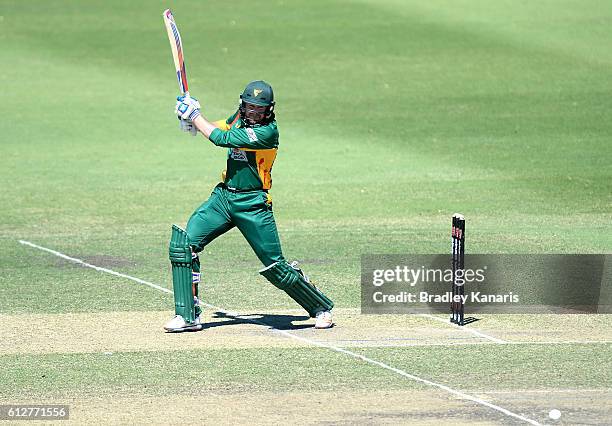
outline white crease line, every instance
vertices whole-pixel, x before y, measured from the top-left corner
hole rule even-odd
[[[280,314],[287,313],[300,313],[305,314],[305,311],[302,309],[272,309],[270,310],[266,310],[266,313]],[[342,312],[346,314],[350,314],[361,315],[360,309],[352,308],[334,308],[334,312]]]
[[[506,344],[513,345],[513,344],[520,345],[526,345],[530,344],[539,345],[553,345],[576,344],[603,344],[605,345],[612,344],[612,341],[591,341],[571,340],[566,341],[526,341],[506,342]]]
[[[547,394],[552,393],[603,393],[612,392],[612,389],[606,388],[601,389],[551,389],[545,390],[541,389],[535,390],[522,389],[516,390],[492,391],[473,391],[474,393],[481,394],[512,394],[523,393],[527,394],[534,393],[543,393]]]
[[[384,363],[342,348],[313,340],[275,328],[269,324],[235,313],[226,310],[210,304],[204,303],[205,306],[214,309],[231,316],[264,326],[273,332],[293,339],[341,353],[368,363],[396,373],[402,376],[427,385],[441,389],[462,399],[469,400],[500,412],[506,415],[526,422],[533,425],[541,425],[536,421],[528,418],[491,403],[479,398],[454,389],[442,384],[436,383],[408,373],[406,371],[396,368]],[[93,265],[76,258],[65,255],[57,251],[40,246],[24,240],[19,240],[20,243],[55,255],[62,258],[93,269],[140,283],[167,293],[172,293],[172,291],[163,287],[157,285],[131,276]]]
[[[59,257],[73,262],[81,265],[87,267],[91,268],[100,272],[105,272],[118,277],[124,278],[143,284],[161,291],[166,293],[173,294],[171,290],[143,280],[105,268],[96,266],[88,263],[76,258],[71,257],[54,250],[46,248],[24,240],[19,240],[20,243],[55,255]]]
[[[468,332],[480,337],[487,339],[496,343],[502,344],[509,343],[501,339],[491,336],[469,327],[460,326],[452,323],[451,324],[449,320],[441,318],[428,314],[417,314],[417,315],[435,320],[446,324],[452,326],[465,332]]]
[[[372,348],[387,347],[391,348],[414,347],[425,347],[429,346],[436,347],[467,346],[477,346],[494,345],[495,342],[484,341],[472,342],[461,342],[451,343],[453,342],[413,343],[398,344],[388,343],[378,343],[376,342],[366,343],[358,341],[353,342],[345,340],[341,341],[335,341],[336,344],[341,343],[337,346],[343,347],[364,348]],[[584,344],[598,344],[607,345],[612,344],[610,341],[566,341],[562,342],[558,341],[514,341],[510,342],[506,342],[505,345],[544,345],[548,346],[553,345]]]

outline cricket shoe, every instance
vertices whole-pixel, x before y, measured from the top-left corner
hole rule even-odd
[[[329,311],[321,311],[316,314],[316,318],[315,327],[317,329],[322,329],[331,328],[333,325],[332,313]]]
[[[181,315],[175,315],[175,317],[173,318],[164,325],[164,329],[168,332],[196,331],[202,329],[203,325],[200,321],[200,316],[198,315],[193,323],[187,323]]]

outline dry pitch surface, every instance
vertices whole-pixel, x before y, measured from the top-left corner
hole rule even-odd
[[[161,327],[172,311],[71,313],[0,315],[0,333],[9,344],[1,345],[4,402],[51,402],[71,404],[71,422],[151,423],[162,424],[202,419],[204,423],[405,424],[438,424],[444,420],[459,424],[519,424],[523,423],[606,424],[610,419],[612,392],[610,373],[612,317],[608,315],[482,316],[477,322],[463,328],[449,325],[444,317],[422,316],[365,316],[355,309],[335,309],[337,326],[330,330],[314,330],[311,321],[299,310],[234,313],[210,306],[206,310],[204,331],[179,334],[163,334]],[[547,417],[550,409],[559,409],[563,417],[555,422]],[[115,277],[131,286],[144,286],[128,277]],[[153,292],[165,291],[145,285]]]
[[[529,2],[477,0],[399,1],[395,0],[231,2],[238,14],[228,14],[227,2],[76,1],[3,1],[0,16],[2,70],[0,197],[0,401],[70,403],[73,423],[414,423],[423,424],[524,423],[528,421],[561,424],[611,424],[611,316],[485,316],[462,331],[432,317],[367,317],[343,308],[358,306],[359,256],[368,253],[447,253],[451,212],[460,211],[468,217],[468,253],[611,253],[611,134],[612,2],[556,0]],[[235,109],[238,95],[249,79],[266,78],[275,88],[282,147],[274,167],[275,212],[286,256],[300,261],[337,303],[337,328],[317,333],[301,311],[280,312],[295,305],[255,273],[260,266],[239,232],[230,233],[204,253],[206,301],[249,316],[236,316],[208,307],[204,332],[166,336],[160,327],[171,314],[167,250],[170,223],[182,224],[216,183],[227,152],[179,132],[173,111],[177,85],[160,12],[171,6],[184,38],[190,88],[211,118],[228,117]],[[21,238],[160,285],[162,290],[77,265],[18,243]],[[547,418],[551,408],[562,411],[558,422]]]

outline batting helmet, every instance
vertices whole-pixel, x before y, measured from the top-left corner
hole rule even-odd
[[[274,95],[272,87],[266,82],[261,80],[257,80],[249,83],[245,88],[243,92],[240,96],[241,101],[239,107],[242,120],[247,125],[260,125],[270,123],[274,118]],[[247,104],[262,106],[266,107],[261,119],[256,121],[254,121],[247,116]]]

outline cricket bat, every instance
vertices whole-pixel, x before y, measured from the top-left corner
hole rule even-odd
[[[181,36],[179,32],[173,15],[170,9],[166,9],[163,13],[163,18],[167,32],[173,57],[180,92],[184,95],[188,95],[188,85],[186,75]]]

